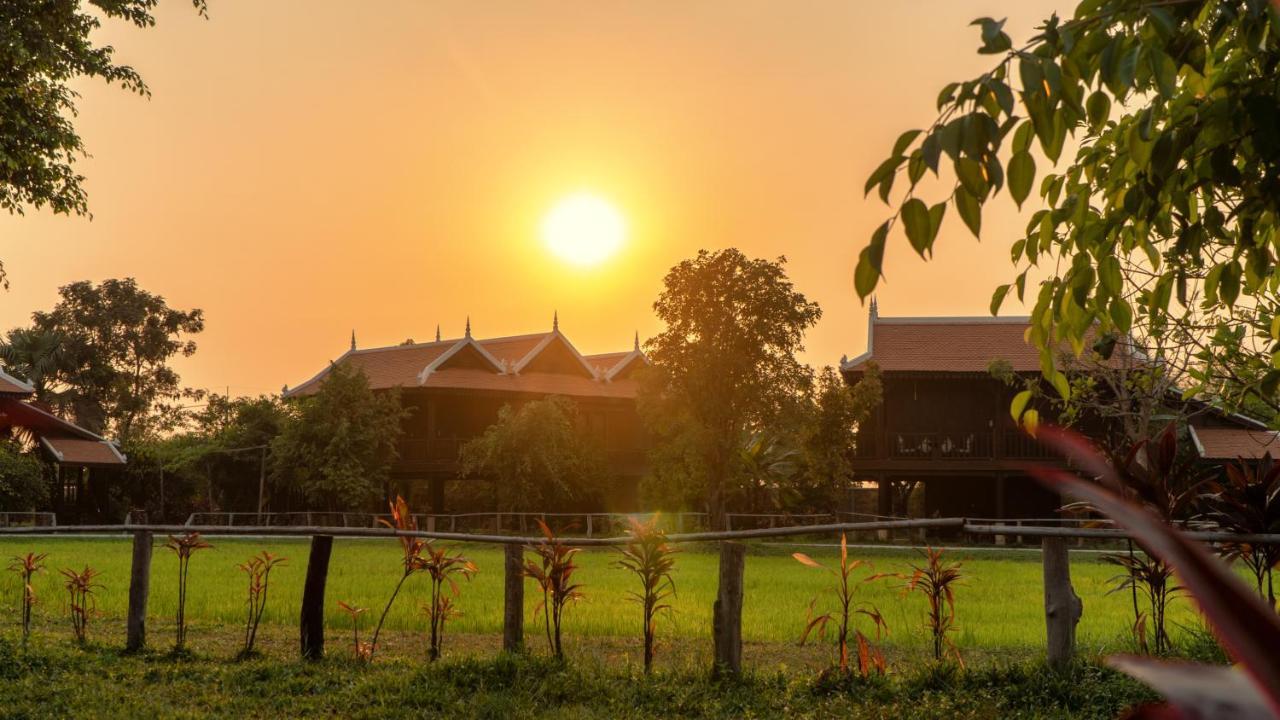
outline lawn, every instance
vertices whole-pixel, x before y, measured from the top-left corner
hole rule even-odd
[[[1035,550],[957,550],[949,554],[963,563],[964,583],[957,592],[958,630],[954,641],[964,652],[1019,657],[1037,654],[1045,643],[1040,556]],[[223,630],[231,634],[243,618],[246,580],[236,564],[263,548],[288,558],[288,565],[275,570],[264,624],[296,627],[308,547],[305,540],[211,538],[216,548],[197,553],[192,561],[187,616],[195,632]],[[764,544],[753,546],[746,563],[743,632],[747,644],[791,644],[799,638],[810,601],[816,597],[820,608],[833,606],[830,575],[795,563],[788,553],[799,548],[826,564],[836,563],[836,548]],[[40,600],[35,618],[39,627],[63,626],[66,602],[57,568],[92,566],[102,572],[96,599],[99,616],[90,633],[102,641],[123,642],[123,638],[103,635],[123,619],[127,603],[131,541],[127,538],[26,537],[0,539],[0,556],[7,557],[30,551],[49,552],[48,569],[33,582]],[[390,540],[337,539],[330,567],[326,608],[329,626],[336,632],[348,630],[351,623],[336,604],[340,600],[372,609],[364,621],[367,630],[399,577],[399,545]],[[626,595],[636,583],[631,575],[613,566],[616,551],[591,548],[580,555],[585,598],[567,611],[565,631],[570,645],[574,638],[630,638],[639,634],[639,609]],[[1117,573],[1094,553],[1073,553],[1073,582],[1085,605],[1078,640],[1087,653],[1124,649],[1132,614],[1129,593],[1108,593],[1108,580]],[[712,605],[716,589],[718,556],[708,548],[690,547],[677,559],[675,611],[660,621],[659,636],[673,640],[709,640]],[[463,614],[447,628],[452,635],[496,636],[502,631],[502,550],[489,545],[458,545],[481,569],[472,582],[464,583],[457,603]],[[861,587],[861,599],[882,611],[891,632],[885,643],[896,652],[915,654],[926,646],[923,598],[902,595],[899,582],[888,578]],[[175,611],[177,562],[171,553],[157,545],[153,558],[150,611],[155,641]],[[421,611],[425,581],[413,578],[390,615],[387,626],[394,631],[420,631],[424,624]],[[907,549],[853,549],[879,573],[906,572],[916,556]],[[14,608],[0,615],[0,627],[11,636],[16,628],[19,587],[16,575],[5,572],[0,579],[0,608]],[[1200,623],[1187,601],[1175,601],[1170,623],[1176,640]],[[530,645],[540,648],[539,623],[526,622]],[[531,582],[525,590],[530,619],[538,598]]]

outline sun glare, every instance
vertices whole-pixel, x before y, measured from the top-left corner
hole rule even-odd
[[[544,241],[553,253],[567,262],[581,266],[595,266],[606,260],[618,251],[625,240],[626,226],[621,213],[608,201],[598,196],[586,192],[570,195],[560,200],[548,213],[542,222],[542,233]]]

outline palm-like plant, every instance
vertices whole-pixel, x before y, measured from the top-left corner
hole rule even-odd
[[[641,583],[641,592],[628,592],[630,596],[642,605],[643,613],[644,672],[651,673],[656,629],[656,616],[661,612],[671,612],[671,605],[665,601],[676,593],[672,574],[675,560],[674,555],[680,551],[669,543],[665,532],[657,527],[659,518],[656,514],[646,523],[633,518],[629,519],[629,542],[622,548],[621,556],[616,565],[635,574]]]
[[[175,651],[180,651],[184,649],[187,629],[186,625],[185,604],[187,597],[189,566],[191,556],[199,550],[213,548],[196,532],[192,532],[179,537],[170,535],[164,546],[171,550],[177,556],[179,565],[178,582],[178,600],[176,618],[176,634]]]
[[[839,625],[837,633],[838,669],[842,675],[851,675],[849,645],[849,636],[852,629],[858,648],[858,671],[865,678],[873,671],[883,674],[886,668],[884,656],[877,644],[888,629],[880,612],[872,604],[855,604],[855,594],[859,586],[881,579],[883,575],[871,574],[860,579],[853,579],[853,572],[864,565],[862,560],[849,560],[846,537],[841,535],[840,569],[827,568],[804,553],[793,553],[793,558],[806,566],[827,571],[836,577],[838,582],[836,592],[839,603],[839,612],[814,615],[817,597],[810,602],[806,624],[800,640],[802,646],[815,629],[820,638],[825,638],[829,625],[839,617]],[[871,620],[875,636],[874,641],[851,623],[859,614]]]
[[[26,555],[13,557],[9,568],[20,576],[22,584],[21,608],[22,644],[26,645],[29,638],[33,607],[36,601],[36,596],[32,582],[33,576],[44,569],[44,561],[48,554],[27,553]]]
[[[430,577],[431,593],[430,604],[424,607],[430,622],[430,637],[429,660],[433,662],[440,657],[446,621],[461,614],[453,604],[453,599],[459,596],[459,588],[453,576],[459,574],[469,581],[478,570],[475,564],[460,554],[451,554],[444,548],[436,549],[429,542],[422,557],[421,569]],[[445,594],[445,583],[449,585],[449,594]]]
[[[942,660],[948,652],[963,666],[963,660],[958,649],[947,635],[954,629],[956,617],[954,587],[961,582],[960,562],[947,562],[943,559],[944,551],[927,548],[919,551],[925,560],[920,564],[911,563],[912,573],[903,577],[906,581],[904,588],[905,593],[915,592],[924,595],[929,605],[928,624],[932,639],[935,660]]]
[[[424,560],[421,554],[428,544],[421,538],[410,535],[399,535],[398,539],[402,546],[402,573],[380,617],[370,642],[368,659],[372,660],[383,625],[392,606],[406,581],[415,573],[424,569]],[[403,497],[397,496],[396,500],[390,504],[391,521],[379,520],[383,525],[402,532],[416,532],[418,529],[416,521]]]
[[[287,559],[275,555],[265,550],[258,555],[252,556],[245,562],[238,565],[248,578],[247,615],[241,657],[248,657],[253,655],[257,632],[267,600],[270,574],[273,568],[287,563]]]
[[[94,581],[100,573],[87,565],[83,571],[77,572],[67,567],[58,571],[67,579],[64,585],[68,592],[69,602],[68,609],[76,641],[82,644],[86,641],[89,620],[94,608],[94,591],[102,586]]]
[[[25,379],[35,387],[37,396],[41,401],[48,401],[49,384],[67,363],[67,354],[62,333],[36,328],[17,328],[9,331],[6,339],[0,343],[0,358],[9,371]]]
[[[536,581],[543,592],[543,599],[533,612],[543,612],[545,629],[550,650],[555,658],[562,660],[562,620],[564,610],[569,602],[581,599],[580,584],[574,583],[572,578],[578,567],[573,559],[580,549],[570,547],[557,537],[540,518],[538,523],[544,536],[542,541],[527,548],[535,555],[536,560],[525,560],[524,575]]]
[[[1280,533],[1280,463],[1274,463],[1269,453],[1256,464],[1242,461],[1226,466],[1226,482],[1212,482],[1204,499],[1207,509],[1204,517],[1225,531],[1238,534],[1267,534]],[[1227,560],[1244,562],[1254,577],[1256,590],[1273,607],[1277,606],[1272,580],[1273,570],[1280,561],[1280,547],[1270,544],[1224,543],[1218,549]]]
[[[783,506],[781,494],[787,480],[796,474],[798,467],[798,451],[783,444],[778,438],[763,431],[745,432],[737,452],[737,461],[742,474],[747,483],[749,501],[754,509],[760,509],[760,495],[766,497],[772,507]]]

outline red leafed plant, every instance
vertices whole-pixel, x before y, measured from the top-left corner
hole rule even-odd
[[[536,556],[536,560],[525,560],[524,575],[535,580],[543,592],[543,599],[533,612],[543,612],[545,629],[550,650],[555,658],[563,660],[562,639],[562,625],[563,613],[568,603],[582,598],[581,585],[573,582],[572,578],[578,567],[573,559],[580,549],[570,547],[557,537],[540,518],[538,523],[544,536],[542,541],[527,548]]]
[[[237,566],[248,576],[247,616],[242,649],[240,653],[241,657],[250,657],[254,652],[257,632],[267,601],[270,574],[273,568],[287,563],[287,559],[275,555],[265,550],[258,555],[252,556],[245,562]]]
[[[87,565],[83,571],[77,572],[71,569],[65,568],[58,571],[66,578],[65,587],[68,592],[69,602],[68,609],[76,641],[82,644],[86,641],[89,620],[94,608],[94,591],[102,586],[94,581],[100,573]]]
[[[924,596],[929,604],[928,624],[932,639],[935,660],[942,660],[948,653],[963,666],[963,660],[958,649],[947,634],[955,628],[956,613],[953,587],[961,582],[960,562],[947,562],[943,560],[944,552],[930,547],[919,551],[925,560],[922,564],[911,564],[912,574],[902,576],[906,581],[904,588],[905,593],[915,592]]]
[[[1269,453],[1256,464],[1242,460],[1226,466],[1226,482],[1212,482],[1204,501],[1207,506],[1205,517],[1224,531],[1239,534],[1269,534],[1280,533],[1280,463],[1274,463]],[[1280,546],[1268,544],[1229,542],[1220,544],[1220,554],[1229,561],[1240,561],[1248,568],[1254,578],[1256,590],[1272,607],[1276,607],[1276,598],[1272,581],[1273,570],[1280,562]]]
[[[627,593],[643,607],[644,673],[651,673],[656,629],[656,616],[662,612],[671,612],[671,605],[665,601],[675,594],[675,585],[671,574],[674,568],[674,555],[680,551],[667,541],[666,533],[657,527],[659,517],[656,513],[647,523],[630,517],[629,540],[621,552],[622,558],[615,564],[635,574],[641,583],[641,592]]]
[[[413,574],[424,569],[424,561],[422,553],[427,544],[424,539],[409,535],[399,535],[398,539],[402,546],[403,557],[402,562],[402,573],[378,621],[370,643],[368,659],[372,660],[381,630],[389,612],[404,584]],[[391,521],[379,520],[382,524],[395,530],[406,532],[417,532],[417,524],[405,500],[398,496],[390,506]]]
[[[429,660],[433,662],[440,658],[446,621],[461,614],[453,604],[453,599],[459,596],[459,588],[453,576],[459,574],[468,580],[478,571],[476,565],[461,554],[452,554],[445,548],[435,549],[431,543],[427,543],[422,556],[421,569],[427,573],[430,579],[431,591],[430,604],[423,607],[430,621],[430,635]],[[447,582],[449,592],[446,594],[444,586]]]
[[[1170,705],[1138,708],[1127,717],[1153,719],[1179,718],[1248,720],[1280,717],[1280,616],[1207,548],[1176,529],[1151,510],[1112,489],[1123,482],[1116,469],[1081,436],[1054,428],[1043,428],[1040,439],[1069,459],[1082,474],[1099,480],[1094,483],[1063,470],[1042,465],[1026,469],[1050,488],[1076,496],[1129,532],[1147,553],[1162,559],[1172,567],[1239,669],[1184,663],[1169,663],[1142,657],[1118,656],[1110,658],[1110,664],[1159,690]]]
[[[185,646],[187,628],[186,624],[185,607],[187,596],[189,564],[191,556],[199,550],[212,548],[212,545],[203,540],[198,532],[192,532],[179,537],[170,535],[164,546],[174,552],[178,559],[179,564],[178,585],[178,600],[176,618],[176,634],[175,651],[182,651]]]
[[[820,638],[825,638],[829,625],[838,618],[839,624],[836,636],[838,653],[838,669],[842,675],[851,675],[849,645],[849,639],[851,631],[857,644],[857,665],[859,674],[866,678],[873,671],[883,675],[887,666],[882,652],[877,645],[888,629],[879,610],[870,604],[855,605],[855,592],[860,585],[875,581],[885,576],[872,574],[857,580],[853,579],[853,572],[864,565],[863,560],[849,560],[846,537],[841,535],[840,569],[827,568],[804,553],[793,553],[793,558],[805,565],[832,573],[838,580],[836,591],[839,604],[838,613],[827,613],[815,616],[816,597],[810,602],[806,624],[800,640],[802,646],[815,629]],[[851,623],[859,614],[871,620],[874,630],[874,641]]]
[[[26,555],[13,557],[9,568],[20,576],[22,584],[21,606],[22,644],[26,645],[29,638],[33,607],[36,601],[36,596],[32,582],[33,576],[44,569],[44,561],[47,557],[47,553],[43,554],[27,553]]]
[[[360,618],[369,609],[361,607],[342,601],[338,601],[339,608],[348,615],[352,619],[353,635],[353,653],[358,659],[365,660],[371,659],[372,651],[372,643],[361,643],[359,632]]]

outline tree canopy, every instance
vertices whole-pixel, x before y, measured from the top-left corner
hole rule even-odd
[[[992,294],[991,311],[995,314],[1009,295],[1033,299],[1031,339],[1042,348],[1042,370],[1063,395],[1071,391],[1054,358],[1054,345],[1065,342],[1080,354],[1093,337],[1105,356],[1107,336],[1135,336],[1140,345],[1187,350],[1185,390],[1233,408],[1252,403],[1280,414],[1280,274],[1274,271],[1280,239],[1276,224],[1280,201],[1280,41],[1277,37],[1277,9],[1267,0],[1083,0],[1069,20],[1052,15],[1029,40],[1016,46],[999,21],[987,17],[973,21],[980,35],[979,53],[995,57],[992,68],[974,79],[947,84],[937,96],[939,114],[930,127],[904,132],[865,185],[894,207],[893,215],[876,229],[858,261],[854,282],[859,295],[867,298],[882,279],[885,244],[896,226],[921,256],[927,259],[951,208],[975,237],[981,233],[983,211],[1002,192],[1020,206],[1037,193],[1025,233],[1010,246],[1016,274]],[[1058,166],[1070,146],[1075,158]]]
[[[812,375],[794,356],[803,349],[804,332],[822,316],[819,307],[794,289],[784,270],[785,257],[775,261],[749,258],[736,248],[712,252],[704,250],[670,270],[654,309],[666,330],[645,344],[652,367],[643,373],[639,405],[660,446],[657,457],[668,451],[677,453],[686,470],[686,486],[696,482],[717,527],[723,525],[726,497],[742,438],[751,430],[763,429],[806,392]]]
[[[102,23],[101,18],[121,19],[143,28],[154,25],[153,9],[158,0],[42,0],[38,2],[0,2],[0,119],[0,206],[12,213],[22,213],[25,207],[50,207],[55,213],[87,214],[88,204],[82,176],[76,172],[75,163],[86,151],[73,123],[78,95],[70,83],[80,77],[96,78],[143,95],[149,93],[143,79],[133,68],[115,62],[114,48],[95,42],[93,35]],[[190,0],[200,14],[205,14],[207,0]],[[7,287],[7,277],[0,262],[0,287]]]

